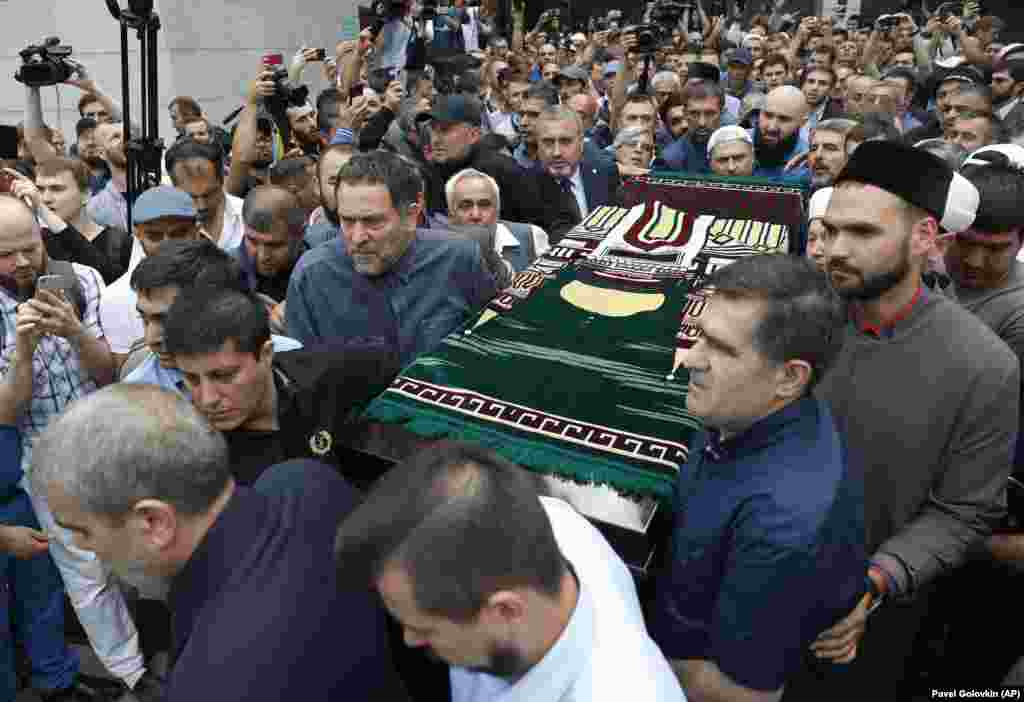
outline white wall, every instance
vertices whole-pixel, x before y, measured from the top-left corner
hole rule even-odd
[[[217,123],[242,102],[245,85],[255,73],[261,56],[268,51],[283,51],[287,62],[299,46],[326,47],[332,56],[341,31],[341,17],[355,14],[355,0],[307,0],[272,2],[265,0],[156,0],[155,4],[163,25],[158,35],[159,55],[160,134],[168,143],[174,134],[165,106],[176,95],[189,95],[197,99],[209,117]],[[0,113],[0,123],[13,124],[23,120],[24,87],[12,78],[21,62],[17,51],[48,36],[58,36],[74,49],[73,57],[86,64],[104,90],[121,100],[120,26],[108,11],[104,0],[0,0],[0,46],[5,46],[0,63]],[[63,128],[69,144],[73,143],[80,91],[70,86],[59,87],[60,115],[56,88],[43,88],[44,113],[48,124]],[[138,42],[135,31],[129,31],[132,120],[138,122],[141,79],[138,67]],[[318,64],[311,64],[303,75],[314,96],[324,85]]]

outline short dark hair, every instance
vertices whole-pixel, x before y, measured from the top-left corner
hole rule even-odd
[[[725,93],[720,84],[703,81],[689,83],[684,90],[682,96],[684,104],[688,106],[691,101],[695,100],[718,99],[720,106],[724,107],[725,101]]]
[[[828,53],[830,58],[830,65],[834,63],[837,56],[837,52],[835,46],[832,44],[821,44],[813,52],[818,54],[823,53]]]
[[[532,84],[525,95],[524,100],[530,100],[539,99],[543,100],[545,104],[549,106],[558,104],[559,100],[559,94],[555,87],[550,83],[545,81],[540,81]]]
[[[963,84],[962,82],[958,95],[961,96],[967,96],[974,95],[982,98],[989,106],[991,112],[994,100],[994,97],[990,86],[978,83]]]
[[[961,174],[976,186],[980,194],[980,202],[976,219],[973,226],[977,230],[990,233],[1004,233],[1013,230],[1020,231],[1024,224],[1020,211],[1020,203],[1024,201],[1024,174],[1012,166],[1005,156],[997,152],[985,152],[977,158],[991,162],[988,166],[968,164],[962,168]]]
[[[249,191],[244,200],[242,214],[245,225],[258,233],[269,233],[277,222],[284,223],[291,238],[301,241],[304,233],[305,217],[296,197],[292,192],[280,186],[272,185],[268,186],[258,186]]]
[[[782,53],[776,53],[770,55],[764,59],[764,61],[761,67],[762,72],[766,70],[769,66],[776,65],[782,65],[787,74],[790,70],[790,62]]]
[[[394,207],[401,212],[416,202],[419,195],[424,192],[424,180],[417,168],[396,154],[383,151],[377,151],[366,153],[356,153],[339,171],[338,188],[342,185],[383,185],[387,187]]]
[[[314,165],[315,161],[311,156],[300,156],[278,160],[271,165],[268,172],[270,184],[278,186],[286,185],[294,181],[304,181],[311,177],[309,167]]]
[[[832,88],[837,84],[837,77],[835,71],[830,68],[816,65],[809,65],[801,72],[800,81],[800,87],[804,87],[803,86],[812,73],[827,73],[830,77]]]
[[[851,129],[847,134],[847,140],[860,143],[870,140],[901,141],[901,137],[896,127],[891,120],[886,119],[880,115],[874,114],[867,114],[862,117],[859,124]]]
[[[813,367],[808,392],[822,378],[833,361],[838,348],[833,342],[836,333],[845,322],[844,306],[827,279],[808,259],[784,254],[763,254],[743,258],[714,272],[706,281],[706,287],[714,289],[714,294],[732,298],[748,298],[764,302],[766,307],[764,315],[755,328],[753,338],[754,348],[770,361],[779,364],[792,360],[803,360]]]
[[[79,159],[60,157],[52,157],[38,164],[36,170],[36,176],[53,177],[65,172],[71,173],[81,193],[89,194],[89,182],[90,172],[87,166]]]
[[[173,184],[178,184],[174,169],[178,163],[193,160],[203,160],[212,163],[216,177],[222,182],[224,178],[224,152],[220,145],[215,142],[210,144],[202,143],[189,137],[178,140],[165,154],[165,164],[166,170]]]
[[[195,286],[180,292],[168,313],[164,331],[164,343],[168,352],[176,355],[189,356],[219,352],[228,341],[235,341],[238,352],[251,353],[258,356],[271,335],[267,311],[263,303],[252,293],[238,289],[203,286]]]
[[[88,117],[81,117],[76,124],[76,136],[80,138],[84,132],[94,130],[97,128],[98,124],[94,118]]]
[[[338,111],[338,106],[341,101],[341,92],[336,88],[329,88],[322,91],[317,98],[317,116],[318,128],[321,133],[327,133],[336,127],[339,116]]]
[[[97,102],[100,102],[98,96],[92,93],[84,93],[80,98],[78,104],[78,109],[80,116],[84,117],[84,110],[87,105]]]
[[[335,555],[341,580],[364,585],[377,579],[386,567],[398,565],[410,576],[417,607],[433,615],[463,622],[473,619],[496,590],[528,586],[554,598],[559,593],[566,564],[539,496],[539,478],[488,450],[467,443],[441,442],[420,452],[389,471],[374,486],[361,505],[340,524],[335,546]]]
[[[187,121],[191,118],[196,118],[202,116],[202,110],[199,104],[194,98],[187,96],[179,96],[172,99],[168,105],[168,110],[177,106],[179,114],[183,120]]]
[[[143,259],[134,270],[130,279],[131,287],[139,293],[166,287],[178,287],[181,291],[198,286],[234,288],[242,289],[240,268],[232,257],[206,238],[184,241],[173,240],[164,242],[156,253]]]

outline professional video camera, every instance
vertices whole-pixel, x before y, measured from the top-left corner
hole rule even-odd
[[[31,87],[44,87],[58,85],[69,79],[75,73],[76,68],[65,60],[72,55],[72,46],[62,46],[58,37],[48,37],[40,45],[31,45],[19,52],[23,63],[14,77],[19,82]]]

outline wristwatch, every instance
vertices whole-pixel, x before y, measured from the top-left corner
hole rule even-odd
[[[865,581],[866,591],[872,595],[872,601],[868,611],[869,616],[884,603],[887,598],[887,595],[881,591],[874,580],[869,576],[865,574]]]

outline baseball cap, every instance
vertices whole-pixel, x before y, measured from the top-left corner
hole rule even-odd
[[[195,219],[197,214],[192,197],[187,193],[171,186],[161,185],[145,191],[137,198],[132,210],[132,219],[135,224],[141,224],[167,217]]]
[[[738,64],[746,66],[751,66],[753,63],[753,59],[752,52],[747,47],[743,47],[733,50],[728,58],[728,64]]]
[[[480,126],[482,118],[482,111],[479,102],[470,96],[463,94],[441,95],[437,100],[432,111],[428,114],[420,115],[416,120],[421,121],[431,120],[441,122],[466,123],[475,126]]]

